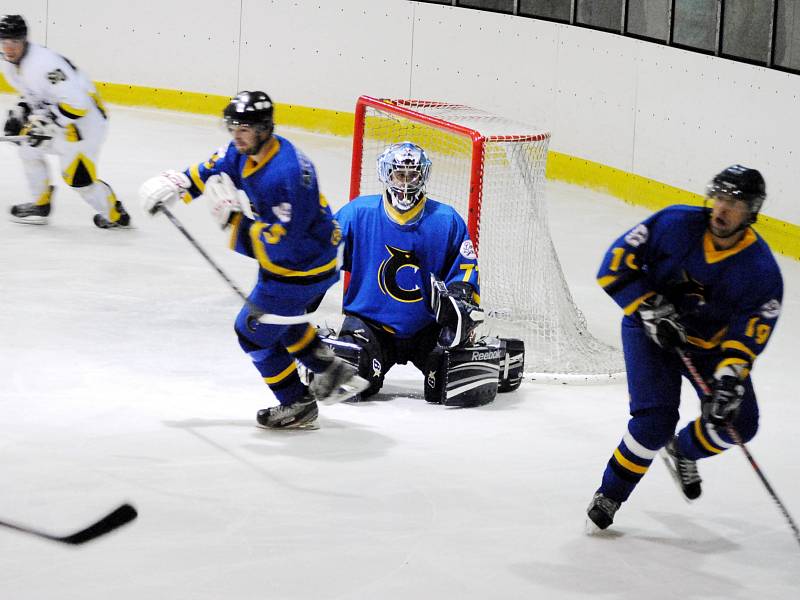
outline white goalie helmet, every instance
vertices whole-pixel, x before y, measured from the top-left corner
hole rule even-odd
[[[378,179],[386,186],[392,204],[398,211],[405,212],[411,209],[424,197],[426,184],[432,163],[422,148],[410,142],[401,142],[390,146],[378,157],[377,162]]]

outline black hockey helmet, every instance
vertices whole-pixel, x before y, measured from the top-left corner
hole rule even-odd
[[[273,115],[273,104],[267,93],[260,91],[242,91],[230,100],[223,112],[225,123],[229,126],[243,125],[262,126],[270,135],[274,129]]]
[[[717,174],[707,186],[707,197],[711,199],[718,197],[729,197],[743,201],[748,204],[751,216],[750,223],[754,223],[766,197],[766,188],[764,179],[758,170],[745,167],[737,164],[729,167]]]
[[[4,15],[0,21],[0,40],[5,39],[23,39],[27,38],[28,29],[26,23],[21,15]]]

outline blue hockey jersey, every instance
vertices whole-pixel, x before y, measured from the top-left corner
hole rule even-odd
[[[399,213],[380,194],[356,198],[337,212],[336,219],[341,226],[344,243],[344,270],[350,272],[351,278],[344,297],[344,313],[360,316],[382,325],[388,331],[400,337],[410,337],[436,320],[430,308],[431,274],[448,284],[458,281],[470,284],[475,292],[475,301],[479,302],[479,278],[477,258],[464,221],[451,206],[426,198],[408,213]]]
[[[598,282],[624,310],[626,319],[637,319],[636,310],[647,298],[660,293],[674,304],[687,331],[688,341],[693,352],[704,353],[715,352],[720,354],[716,368],[731,364],[742,364],[747,372],[768,341],[780,313],[783,291],[782,277],[778,266],[766,242],[751,228],[747,229],[742,239],[730,249],[716,251],[708,227],[708,214],[704,208],[687,206],[673,206],[657,212],[618,238],[606,254],[598,273]]]
[[[189,201],[203,193],[206,181],[214,174],[227,173],[238,188],[244,191],[249,199],[255,220],[238,213],[232,222],[230,243],[233,250],[259,260],[261,292],[276,296],[292,290],[286,286],[300,285],[319,287],[321,292],[337,280],[337,247],[341,239],[341,234],[325,198],[320,194],[315,169],[311,161],[285,138],[275,135],[267,143],[268,152],[262,162],[256,163],[253,158],[238,152],[232,142],[212,155],[208,161],[193,166],[185,171],[192,183],[184,200]]]

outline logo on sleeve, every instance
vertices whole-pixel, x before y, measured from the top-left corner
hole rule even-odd
[[[769,319],[773,319],[778,317],[780,313],[781,309],[780,302],[776,299],[772,299],[761,306],[760,310],[763,317]]]
[[[647,242],[649,235],[649,231],[646,225],[642,224],[639,224],[626,234],[624,239],[627,244],[633,247],[637,247]]]
[[[474,260],[478,257],[477,256],[473,244],[470,240],[465,240],[460,247],[460,254],[467,259]]]
[[[291,221],[292,211],[292,207],[290,203],[286,202],[282,202],[271,209],[280,222],[287,223]]]
[[[47,78],[50,83],[54,85],[62,81],[66,81],[67,78],[64,72],[60,69],[56,69],[46,74]]]

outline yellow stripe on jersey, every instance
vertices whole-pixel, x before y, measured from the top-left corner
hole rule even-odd
[[[232,218],[230,223],[231,227],[231,231],[229,241],[229,248],[234,249],[237,241],[242,218],[242,212],[237,212]]]
[[[630,315],[634,313],[644,301],[651,297],[657,295],[652,290],[636,299],[624,308],[624,315]]]
[[[62,102],[57,105],[60,112],[65,116],[72,119],[76,119],[80,118],[84,116],[88,113],[88,109],[84,109],[78,108]]]
[[[620,465],[632,472],[638,474],[642,474],[646,473],[649,467],[645,466],[638,465],[629,460],[623,456],[618,447],[613,454],[614,457]]]
[[[687,336],[687,341],[693,345],[705,349],[712,349],[719,345],[722,338],[728,331],[728,327],[726,326],[721,329],[708,340],[693,336]]]
[[[406,212],[398,212],[384,194],[384,207],[389,217],[397,223],[402,225],[409,222],[419,215],[419,214],[423,209],[427,199],[425,196],[410,210]]]
[[[725,358],[717,365],[715,371],[731,365],[743,365],[744,367],[741,371],[741,376],[746,378],[750,371],[749,367],[750,363],[744,359],[740,358]]]
[[[711,264],[719,262],[742,251],[757,241],[757,237],[751,228],[747,227],[744,236],[731,248],[724,250],[718,250],[714,247],[712,235],[710,231],[706,231],[704,235],[703,242],[705,259],[707,264]]]
[[[276,375],[269,377],[263,377],[264,381],[269,385],[275,384],[280,382],[285,379],[289,376],[296,371],[297,367],[295,362],[293,361],[288,367],[281,372]]]
[[[607,287],[613,283],[618,279],[618,276],[610,275],[606,275],[608,276],[601,277],[597,279],[598,284],[603,288]]]
[[[300,340],[293,344],[286,346],[286,350],[291,354],[294,354],[306,348],[316,337],[316,327],[309,325],[308,328]]]
[[[260,162],[255,162],[252,158],[248,158],[242,171],[242,177],[245,178],[250,176],[265,166],[278,152],[280,148],[280,145],[277,139],[273,137],[267,143],[267,152]]]
[[[713,453],[718,454],[724,451],[718,448],[710,443],[704,434],[700,418],[697,418],[694,423],[694,431],[697,438],[705,449]]]
[[[253,249],[261,268],[271,273],[285,277],[307,277],[321,274],[336,268],[337,259],[333,258],[329,263],[304,271],[290,269],[274,263],[269,259],[265,246],[260,239],[260,235],[269,224],[261,222],[257,222],[251,227],[249,232]]]
[[[194,184],[200,191],[202,194],[205,190],[205,182],[201,178],[199,172],[199,163],[190,167],[189,171],[191,179]]]
[[[749,356],[752,360],[756,360],[756,354],[749,348],[745,345],[738,341],[734,340],[728,340],[723,342],[721,346],[722,349],[731,349],[739,351]]]

